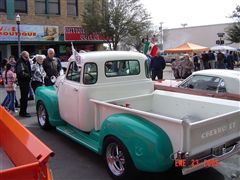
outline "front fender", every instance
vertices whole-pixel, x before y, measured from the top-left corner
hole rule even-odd
[[[54,86],[41,86],[36,89],[35,97],[36,105],[36,107],[41,100],[44,104],[46,108],[48,113],[49,123],[53,126],[64,125],[65,123],[61,118],[60,116],[58,102],[58,98],[56,90]]]
[[[116,137],[121,140],[128,150],[136,168],[143,171],[154,172],[162,172],[167,170],[173,166],[173,162],[170,158],[170,156],[173,152],[172,144],[167,134],[160,128],[154,124],[140,117],[137,117],[133,115],[127,114],[114,114],[107,118],[103,123],[101,129],[101,137],[100,141],[103,145],[104,138],[110,135]]]

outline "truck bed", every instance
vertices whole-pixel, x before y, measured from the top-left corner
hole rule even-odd
[[[164,130],[171,139],[175,152],[180,151],[189,151],[193,154],[196,154],[213,146],[217,146],[233,139],[239,137],[240,127],[240,102],[236,101],[226,100],[193,95],[156,90],[151,94],[141,96],[131,97],[120,99],[116,99],[105,102],[95,100],[91,100],[96,103],[95,112],[95,120],[96,130],[100,127],[105,118],[112,114],[121,113],[127,113],[142,117],[147,120],[155,124]]]
[[[110,101],[108,103],[124,107],[128,106],[129,108],[148,112],[180,120],[184,120],[188,123],[192,123],[213,117],[234,111],[239,110],[240,108],[240,102],[224,101],[220,101],[216,99],[182,94],[176,93],[172,93],[161,91],[155,91],[155,93],[146,96],[134,97]]]

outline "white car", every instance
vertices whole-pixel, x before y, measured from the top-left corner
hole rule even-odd
[[[195,94],[214,97],[230,99],[235,100],[240,100],[240,72],[238,71],[231,70],[215,69],[211,69],[209,70],[204,70],[195,72],[190,76],[186,79],[181,82],[179,82],[179,80],[158,81],[155,84],[155,89],[162,89],[178,92],[184,93]]]

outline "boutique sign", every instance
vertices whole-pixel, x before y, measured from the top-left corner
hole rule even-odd
[[[59,31],[58,26],[51,26],[31,25],[20,25],[20,32],[19,34],[18,32],[17,25],[5,24],[0,24],[0,41],[17,41],[18,39],[18,35],[20,34],[20,40],[23,41],[58,41],[59,39]]]
[[[64,29],[64,40],[67,41],[106,41],[110,39],[108,38],[104,37],[106,36],[101,35],[98,33],[87,34],[83,28],[78,26],[65,26]]]

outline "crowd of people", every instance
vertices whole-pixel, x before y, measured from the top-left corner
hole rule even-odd
[[[184,54],[184,56],[172,62],[172,68],[173,74],[176,79],[184,79],[191,75],[193,70],[194,70],[194,65],[192,61],[190,58],[189,54]],[[152,58],[148,56],[149,60],[151,74],[152,80],[161,80],[163,79],[163,70],[165,69],[166,65],[166,63],[164,58],[161,54],[159,50],[156,55],[157,56],[152,57]]]
[[[8,59],[6,58],[2,60],[1,67],[1,72],[3,79],[5,89],[7,94],[3,101],[1,105],[8,111],[15,113],[18,112],[15,108],[20,107],[19,115],[19,116],[24,117],[31,117],[31,115],[27,112],[28,100],[33,100],[32,90],[35,94],[36,89],[40,86],[50,86],[54,84],[52,80],[59,76],[62,68],[61,63],[59,58],[55,57],[55,52],[53,48],[49,48],[47,52],[47,57],[44,55],[36,55],[32,61],[30,61],[29,53],[26,51],[22,51],[19,59],[16,62],[14,56],[10,56]],[[18,83],[20,90],[20,105],[19,107],[18,99],[16,96],[16,87]]]
[[[193,53],[192,58],[189,54],[179,55],[176,58],[172,59],[172,63],[171,66],[173,73],[175,79],[184,79],[191,75],[194,71],[202,70],[207,69],[231,69],[233,70],[235,66],[240,66],[240,54],[239,52],[231,51],[222,52],[220,51],[216,52],[209,50],[208,52],[204,51],[202,53],[196,54],[198,53]],[[157,52],[156,56],[152,57],[148,55],[149,62],[152,79],[153,80],[159,80],[163,79],[163,69],[164,71],[166,65],[165,61],[164,56],[162,56],[160,52]]]
[[[224,53],[220,51],[216,52],[209,50],[208,52],[204,52],[200,54],[194,53],[191,59],[188,53],[175,59],[172,63],[172,68],[175,79],[184,79],[190,75],[191,75],[193,71],[195,71],[207,69],[234,69],[234,66],[238,64],[240,60],[240,55],[236,52],[231,51],[227,51]]]

